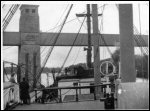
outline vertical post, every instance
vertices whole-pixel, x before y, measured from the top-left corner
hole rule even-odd
[[[121,55],[120,59],[121,61],[121,81],[124,82],[135,82],[136,78],[135,69],[135,62],[134,51],[134,47],[133,30],[133,15],[132,4],[119,4],[119,19],[120,35],[120,47],[121,51],[120,49]]]
[[[87,28],[88,36],[88,48],[84,48],[84,50],[87,50],[87,56],[86,58],[87,62],[87,66],[89,70],[91,67],[91,54],[92,56],[91,51],[92,50],[91,43],[91,24],[90,15],[91,17],[90,10],[90,4],[87,4],[87,14],[76,14],[76,16],[81,17],[85,17],[86,15],[87,19],[87,26],[88,30]]]
[[[54,82],[55,84],[57,82],[55,76],[55,69],[53,67],[52,72],[52,74]]]
[[[20,83],[21,70],[21,68],[20,64],[18,64],[17,75],[17,82]]]
[[[144,75],[143,62],[144,56],[142,52],[141,52],[141,58],[142,56],[141,62],[141,66],[142,72],[141,70],[142,74],[143,81],[144,83]],[[141,19],[140,14],[141,16],[140,11],[140,4],[138,4],[139,14],[139,21],[140,33],[140,38],[141,36]],[[142,47],[141,46],[141,51],[142,51]]]
[[[18,49],[18,65],[17,76],[17,80],[19,84],[22,78],[21,69],[21,65],[20,61],[21,63],[20,58],[20,54],[21,46],[19,44]]]
[[[5,82],[5,78],[4,67],[4,61],[3,63],[3,82]]]
[[[96,87],[94,87],[94,100],[96,100],[96,90],[95,92]]]
[[[61,89],[59,89],[60,94],[60,98],[59,102],[62,103],[62,98],[61,93]]]
[[[34,53],[33,56],[33,88],[36,88],[36,53]]]
[[[97,4],[92,4],[92,11],[93,25],[93,38],[94,52],[94,75],[95,85],[97,85],[101,83],[101,76],[99,70],[100,66],[100,62],[99,47],[99,36],[98,31],[99,33],[98,28],[98,16],[97,12],[98,14],[97,9]],[[100,94],[101,92],[100,88],[96,87],[96,94]]]
[[[109,72],[108,71],[108,65],[109,63],[107,61],[106,66],[106,74],[107,76]]]
[[[78,102],[78,88],[74,89],[76,90],[76,102]]]
[[[26,67],[25,74],[26,81],[28,81],[28,63],[29,57],[29,53],[26,53],[25,58]]]
[[[48,73],[46,73],[47,77],[47,86],[49,86],[49,82]]]
[[[11,63],[11,74],[13,74],[13,63]]]
[[[81,95],[81,87],[79,90],[79,95]],[[79,86],[81,86],[80,82],[79,81]]]
[[[87,21],[88,35],[88,43],[87,56],[87,64],[89,70],[91,67],[91,25],[90,14],[91,16],[90,11],[90,4],[87,4]]]
[[[37,102],[37,90],[35,90],[35,102]]]
[[[119,72],[118,77],[120,80],[121,75],[120,77],[121,73],[121,69],[120,65],[121,65],[119,61],[119,68],[117,69],[119,69],[118,73]]]

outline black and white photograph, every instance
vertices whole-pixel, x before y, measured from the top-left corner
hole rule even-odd
[[[1,110],[149,110],[149,1],[69,1],[1,1]]]

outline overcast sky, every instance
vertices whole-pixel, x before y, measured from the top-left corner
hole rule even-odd
[[[51,30],[57,23],[60,19],[59,25],[63,20],[70,6],[70,3],[69,6],[66,2],[64,3],[58,4],[54,4],[54,2],[49,4],[42,2],[42,4],[39,4],[40,27],[40,31],[45,32],[58,32],[58,31],[60,27]],[[119,34],[119,23],[118,10],[116,7],[116,5],[111,2],[111,4],[106,4],[103,15],[103,30],[101,30],[101,33],[112,34]],[[46,65],[48,67],[56,67],[61,66],[68,52],[70,47],[55,47],[52,54],[49,59]],[[148,34],[149,32],[149,4],[145,4],[144,2],[140,4],[141,20],[141,33],[144,34]],[[73,64],[75,60],[76,59],[75,63],[86,62],[86,53],[87,52],[83,51],[83,47],[74,47],[67,61],[66,66]],[[3,46],[3,60],[10,61],[16,63],[18,62],[17,57],[18,59],[18,48],[14,46],[10,48],[5,46],[4,48]],[[82,22],[83,18],[78,18],[66,24],[63,29],[62,32],[75,33],[77,33]],[[82,3],[76,4],[74,4],[70,14],[67,20],[68,21],[73,19],[76,18],[76,13],[82,13],[86,11],[86,5]],[[19,24],[20,10],[18,10],[15,14],[8,26],[6,30],[7,31],[13,31],[18,32],[19,30]],[[138,5],[137,3],[133,5],[133,17],[135,26],[139,29],[139,24]],[[100,58],[103,59],[110,57],[109,53],[107,52],[106,48],[101,48],[100,53]],[[45,49],[41,56],[43,62],[44,56],[46,54],[49,47],[44,48],[46,47],[41,47],[41,51],[45,48]],[[2,9],[3,14],[3,18],[10,6],[11,5],[4,5],[6,6]],[[87,33],[86,27],[86,23],[85,21],[84,25],[81,30],[81,33]],[[102,8],[100,7],[104,4],[98,4],[98,12],[100,13],[102,12]],[[114,47],[109,49],[113,52],[116,48]],[[135,52],[135,53],[139,55],[139,51],[137,48]],[[99,16],[99,24],[101,23],[101,19]],[[67,7],[67,9],[63,15],[64,10],[66,9]],[[79,53],[78,58],[77,55],[78,51]],[[60,18],[63,13],[61,20]]]

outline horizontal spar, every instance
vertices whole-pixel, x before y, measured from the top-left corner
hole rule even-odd
[[[114,84],[109,83],[107,84],[100,84],[96,85],[84,86],[77,86],[63,87],[52,87],[39,89],[36,88],[33,90],[38,91],[46,90],[59,89],[84,89],[98,87],[102,86],[106,86],[110,85],[108,86],[112,85],[116,85]]]
[[[19,46],[20,44],[20,33],[18,32],[3,32],[3,45],[6,46]]]
[[[74,41],[77,34],[75,33],[61,33],[59,38],[56,43],[55,46],[71,46],[73,45],[73,41]],[[53,43],[57,34],[55,33],[42,33],[40,34],[41,38],[41,44],[39,45],[44,46],[49,46],[53,45]],[[116,46],[116,43],[117,45],[120,41],[119,36],[119,34],[102,34],[102,35],[105,40],[107,44],[107,46]],[[89,35],[83,33],[79,34],[77,39],[74,45],[75,46],[87,46],[88,44],[87,36]],[[145,40],[146,44],[142,44],[142,46],[147,46],[148,44],[148,36],[146,35],[142,35],[143,39]],[[105,45],[102,40],[101,38],[100,40],[100,46],[105,46]],[[136,42],[135,45],[136,46],[137,46]],[[93,39],[93,34],[92,37]],[[138,36],[140,36],[139,34]],[[92,44],[93,46],[93,43]]]
[[[16,46],[21,45],[22,42],[21,41],[20,35],[22,35],[18,32],[3,32],[3,45],[6,46]],[[56,46],[71,46],[73,45],[73,41],[74,41],[77,34],[75,33],[61,33],[55,45]],[[37,43],[41,46],[52,46],[54,42],[55,38],[56,40],[56,35],[59,33],[46,33],[42,32],[44,33],[39,33],[39,42],[35,42]],[[102,34],[102,35],[105,40],[107,44],[107,46],[115,46],[120,43],[119,34]],[[82,33],[80,34],[79,34],[74,45],[75,46],[86,46],[88,45],[87,40],[88,42],[87,38],[87,34]],[[148,46],[148,36],[146,35],[142,35],[141,37],[144,39],[145,43],[142,42],[141,46],[146,47]],[[105,46],[105,45],[101,38],[100,41],[100,46]],[[140,38],[140,35],[136,35],[139,37]],[[136,42],[135,45],[136,46],[137,46]],[[100,38],[102,37],[100,36],[99,36]],[[93,39],[93,34],[92,37]],[[92,44],[93,46],[93,43]]]

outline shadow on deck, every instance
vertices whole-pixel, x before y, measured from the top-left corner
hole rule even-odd
[[[44,103],[46,104],[34,103],[30,105],[20,105],[13,109],[16,110],[30,110],[28,109],[33,110],[95,110],[104,109],[104,102],[100,102],[99,98],[98,100],[93,100],[94,96],[93,94],[82,94],[84,95],[79,95],[79,102],[76,102],[76,96],[74,95],[66,95],[63,101],[63,103],[50,102]]]
[[[89,100],[93,101],[94,99],[94,95],[92,94],[80,94],[82,95],[78,95],[78,101],[91,101]],[[76,95],[66,95],[63,100],[63,102],[73,102],[71,101],[75,102],[76,100]],[[100,98],[101,97],[97,96],[97,99],[100,100]]]
[[[49,104],[39,104],[37,103],[29,105],[21,105],[23,106],[19,105],[18,107],[14,108],[14,110],[97,110],[104,109],[104,103],[99,101],[100,100],[94,100],[96,101],[92,101],[76,102],[61,103]]]

